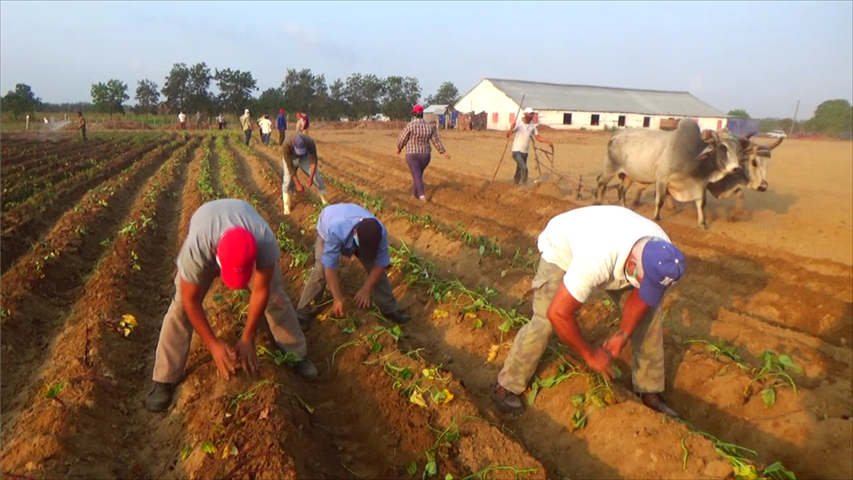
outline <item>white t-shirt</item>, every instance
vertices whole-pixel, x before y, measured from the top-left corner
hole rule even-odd
[[[178,116],[179,122],[185,122],[187,117],[186,116],[185,114],[181,113]]]
[[[258,124],[260,128],[262,133],[265,134],[271,133],[272,129],[272,123],[269,119],[263,118],[261,118],[258,122]]]
[[[552,218],[538,238],[538,246],[543,260],[556,265],[565,271],[564,283],[571,296],[583,303],[596,287],[602,287],[607,290],[617,290],[629,286],[624,269],[631,250],[637,241],[646,236],[671,241],[667,235],[657,223],[624,207],[604,205],[578,208]]]
[[[518,120],[514,128],[515,135],[512,146],[512,152],[517,152],[528,153],[529,142],[532,135],[538,135],[538,131],[536,127],[533,123],[525,124],[522,120]]]

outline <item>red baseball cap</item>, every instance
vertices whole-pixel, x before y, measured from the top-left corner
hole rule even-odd
[[[413,113],[423,113],[424,108],[420,105],[415,105],[413,108]]]
[[[284,112],[283,108],[282,110],[281,108],[279,111],[280,114],[283,114]]]
[[[246,288],[252,276],[257,256],[257,245],[254,235],[246,229],[241,227],[234,227],[227,230],[220,239],[216,253],[217,261],[220,267],[222,281],[227,287],[237,290]]]

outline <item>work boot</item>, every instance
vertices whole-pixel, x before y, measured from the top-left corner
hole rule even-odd
[[[426,197],[422,195],[423,196],[419,196],[418,199],[420,201],[426,203],[427,201]]]
[[[399,309],[398,309],[393,312],[389,313],[383,313],[382,315],[386,318],[398,324],[405,324],[411,320],[411,316]]]
[[[305,357],[293,367],[295,372],[300,376],[307,381],[311,382],[315,381],[318,377],[318,371],[314,364],[306,357]]]
[[[169,406],[171,402],[174,385],[168,383],[154,382],[152,388],[146,396],[145,399],[145,404],[148,411],[155,412],[161,412]]]
[[[323,191],[319,191],[319,196],[321,200],[322,205],[328,205],[329,203],[326,197],[326,193],[324,189]]]
[[[283,198],[284,214],[286,215],[290,215],[291,211],[290,204],[290,195],[287,193],[283,193]]]
[[[298,322],[302,331],[305,332],[310,328],[311,321],[313,320],[314,316],[311,312],[305,311],[298,311],[298,309],[296,313]]]
[[[661,394],[659,393],[639,393],[640,397],[644,405],[658,412],[677,418],[681,418],[679,414],[667,406]]]
[[[520,396],[507,390],[498,383],[497,383],[491,394],[491,399],[496,403],[499,410],[506,413],[519,414],[523,413],[524,410]]]

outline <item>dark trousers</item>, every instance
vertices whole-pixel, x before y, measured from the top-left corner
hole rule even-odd
[[[418,198],[425,195],[424,191],[423,174],[430,162],[431,158],[431,153],[424,153],[422,154],[406,154],[406,161],[412,175],[413,185],[412,192],[415,197]]]
[[[249,130],[244,130],[245,136],[245,141],[246,145],[249,145],[250,139],[252,134],[252,130],[251,129]]]
[[[517,162],[517,166],[514,178],[514,184],[526,184],[528,179],[528,169],[527,167],[528,153],[524,153],[516,151],[512,152],[513,159]]]
[[[218,126],[219,128],[219,130],[222,130],[223,128],[223,124],[224,126],[223,122],[219,122]]]
[[[81,130],[82,140],[87,140],[86,133],[86,128],[87,127],[83,126],[79,129]]]
[[[285,134],[286,130],[284,129],[278,129],[279,139],[278,137],[279,145],[282,145],[285,139]]]
[[[266,133],[268,134],[262,133],[261,134],[261,140],[264,145],[269,145],[270,137],[271,137],[271,133]]]
[[[326,287],[325,268],[321,261],[325,241],[317,234],[315,245],[315,264],[308,279],[305,284],[298,304],[296,309],[298,313],[308,313],[311,301],[314,301],[315,305],[321,302]],[[373,287],[371,298],[383,315],[392,314],[398,309],[397,302],[393,295],[392,287],[385,272]],[[369,275],[374,266],[374,261],[359,260]]]

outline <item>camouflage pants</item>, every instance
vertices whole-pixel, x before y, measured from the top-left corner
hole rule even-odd
[[[566,272],[555,265],[541,260],[532,285],[534,291],[533,304],[533,317],[530,322],[519,330],[508,356],[498,377],[498,383],[510,392],[521,394],[526,388],[535,371],[553,333],[553,328],[547,316],[548,309]],[[633,358],[632,373],[634,391],[644,393],[658,393],[664,391],[664,364],[662,311],[658,308],[649,310],[631,336]],[[619,305],[620,298],[624,292],[633,290],[630,286],[619,291],[606,291],[615,304]]]

